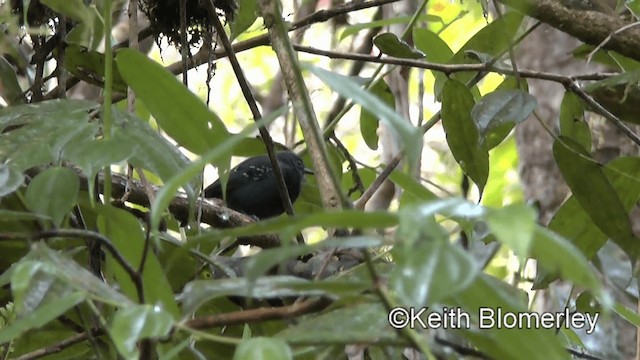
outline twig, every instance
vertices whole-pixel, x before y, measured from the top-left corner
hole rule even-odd
[[[88,332],[84,332],[73,335],[65,339],[50,346],[32,351],[14,359],[17,360],[31,360],[40,358],[49,355],[53,354],[58,353],[71,346],[81,342],[88,339],[90,335],[93,336],[97,336],[102,334],[104,332],[100,329],[93,329],[90,334]]]
[[[355,160],[348,150],[335,134],[332,134],[331,138],[335,143],[337,147],[344,155],[346,159],[349,164],[349,168],[352,174],[352,177],[355,184],[353,189],[349,191],[349,195],[357,190],[362,194],[365,191],[363,183],[357,170],[357,165]]]
[[[185,322],[184,326],[193,329],[205,329],[215,327],[251,323],[270,320],[283,319],[287,319],[306,314],[320,311],[330,305],[331,301],[326,298],[321,298],[316,300],[310,300],[286,306],[269,308],[259,308],[233,312],[192,319]]]
[[[278,0],[260,0],[258,4],[259,10],[264,19],[273,50],[276,54],[287,90],[292,103],[294,112],[301,128],[310,153],[319,187],[322,201],[324,208],[328,210],[351,206],[350,202],[341,191],[336,177],[328,161],[326,146],[320,130],[309,94],[303,79],[298,61],[287,33],[288,31],[282,19],[280,4]]]
[[[640,138],[618,118],[603,107],[582,89],[577,85],[577,80],[596,80],[608,77],[614,74],[604,74],[600,73],[579,75],[580,76],[569,76],[552,73],[534,71],[530,70],[517,70],[502,68],[489,63],[481,64],[465,64],[455,65],[434,63],[418,60],[403,59],[390,57],[379,57],[368,55],[348,53],[342,53],[324,50],[303,46],[295,45],[294,47],[299,51],[311,53],[332,58],[338,58],[388,64],[417,67],[441,72],[448,75],[454,73],[468,71],[489,72],[493,72],[505,75],[520,76],[524,78],[531,78],[551,81],[559,83],[563,85],[574,92],[594,108],[595,111],[610,121],[634,142],[640,146]]]
[[[246,101],[253,115],[254,121],[258,122],[262,117],[250,87],[231,45],[224,28],[218,17],[213,4],[211,1],[204,1],[205,5],[216,31],[228,56],[234,72]],[[259,131],[262,139],[265,145],[274,173],[279,193],[286,212],[290,217],[294,215],[293,207],[280,165],[277,158],[274,143],[267,129],[264,125],[259,125]],[[299,244],[304,244],[304,239],[300,233],[296,235]]]

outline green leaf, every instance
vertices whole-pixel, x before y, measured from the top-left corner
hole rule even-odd
[[[20,187],[24,182],[24,176],[21,171],[5,164],[0,164],[0,198],[7,195],[12,193]]]
[[[232,41],[235,39],[251,26],[257,19],[258,11],[257,0],[244,0],[238,2],[238,9],[235,16],[234,15],[234,20],[229,23],[231,31],[230,40]]]
[[[429,241],[425,240],[412,245],[402,244],[394,246],[392,254],[397,265],[391,275],[389,282],[396,295],[404,306],[419,307],[440,302],[444,299],[462,290],[471,284],[478,273],[479,268],[468,254],[458,247],[445,240],[436,239]]]
[[[200,306],[213,299],[225,296],[236,296],[262,298],[272,298],[292,296],[318,296],[325,295],[325,291],[318,289],[308,280],[292,276],[269,276],[267,277],[261,277],[252,282],[246,278],[231,278],[212,280],[195,280],[186,284],[184,290],[179,297],[183,305],[183,314],[189,314],[196,311]]]
[[[93,179],[98,171],[109,165],[123,162],[129,158],[133,153],[135,144],[123,142],[114,138],[107,140],[103,138],[101,139],[84,139],[80,141],[69,143],[63,151],[63,157],[81,168],[88,179]]]
[[[290,348],[285,341],[275,338],[257,337],[241,342],[233,356],[233,360],[284,360],[293,359],[293,354]]]
[[[481,98],[471,111],[471,115],[482,136],[486,136],[490,132],[500,126],[507,124],[518,124],[526,120],[535,109],[537,105],[536,99],[529,94],[520,90],[497,90],[486,95]]]
[[[406,42],[400,39],[394,33],[384,33],[374,37],[373,43],[384,54],[399,58],[419,59],[425,57],[425,54],[421,51],[412,47]]]
[[[588,260],[592,259],[607,240],[607,236],[601,231],[578,201],[575,195],[569,198],[558,210],[550,222],[549,229],[569,240]],[[640,197],[640,184],[636,179],[636,175],[640,170],[640,159],[636,157],[622,157],[609,162],[603,171],[621,200],[626,211],[630,211]],[[539,272],[535,282],[538,288],[544,287],[552,281],[557,278],[557,274],[552,272]]]
[[[509,12],[481,29],[458,50],[448,63],[453,64],[463,64],[469,62],[468,55],[469,51],[495,56],[502,53],[512,45],[511,41],[516,35],[522,21],[523,15],[517,12]],[[462,83],[469,81],[476,74],[473,72],[462,72],[451,75],[453,78]]]
[[[472,346],[491,358],[498,359],[522,359],[522,354],[526,354],[526,360],[569,359],[569,355],[566,351],[562,342],[553,329],[522,328],[518,327],[512,328],[492,326],[489,321],[485,320],[485,328],[479,331],[467,330],[463,332]],[[455,306],[460,306],[473,316],[478,316],[483,308],[486,313],[493,310],[495,320],[497,310],[500,310],[504,316],[507,312],[519,313],[527,311],[526,293],[512,287],[504,282],[484,274],[479,274],[470,286],[454,297],[452,301]]]
[[[8,105],[25,103],[27,101],[22,94],[22,90],[19,84],[16,73],[12,65],[6,60],[4,56],[0,56],[0,88],[2,88],[2,97]]]
[[[139,354],[137,344],[139,340],[151,338],[162,338],[167,336],[170,332],[174,324],[172,316],[157,306],[147,305],[135,305],[120,309],[116,312],[109,330],[112,339],[119,353],[126,359],[138,358]]]
[[[64,68],[76,77],[84,81],[99,87],[104,87],[104,74],[105,64],[104,54],[81,45],[71,44],[65,48],[65,57]],[[124,81],[117,65],[115,63],[112,69],[113,73],[113,89],[118,92],[126,94],[127,86]],[[101,36],[89,41],[101,41]],[[81,40],[76,40],[79,42],[85,42]]]
[[[596,225],[628,254],[631,259],[636,259],[640,253],[639,242],[633,233],[628,213],[615,190],[605,175],[600,165],[594,160],[589,155],[578,143],[569,138],[561,136],[554,142],[553,149],[554,157],[562,174],[573,194],[582,207]]]
[[[582,102],[578,96],[571,92],[566,92],[563,98],[560,110],[560,135],[562,135],[572,139],[582,146],[587,151],[591,151],[592,142],[590,129],[584,117],[584,108]]]
[[[405,119],[374,96],[360,87],[356,82],[347,77],[315,67],[307,64],[306,68],[319,78],[333,90],[342,96],[350,99],[372,113],[377,115],[390,129],[400,144],[402,144],[411,168],[415,168],[422,148],[422,135],[418,128],[413,127],[409,121]]]
[[[26,191],[25,198],[26,203],[30,210],[39,214],[50,217],[53,221],[54,226],[59,227],[67,214],[75,205],[79,190],[79,180],[77,174],[68,168],[60,167],[48,169],[38,174],[29,184]]]
[[[360,132],[365,142],[370,149],[375,150],[378,148],[378,136],[377,132],[378,128],[378,117],[364,108],[362,108],[360,115]],[[391,108],[395,108],[395,99],[388,85],[385,81],[378,81],[370,89],[370,93],[374,95]]]
[[[107,284],[73,260],[59,252],[48,247],[43,243],[32,244],[32,250],[28,257],[30,259],[34,259],[45,265],[41,268],[47,271],[54,275],[68,286],[72,287],[76,291],[81,291],[87,294],[87,296],[98,301],[119,306],[128,306],[132,303],[123,295]]]
[[[12,131],[7,131],[0,134],[0,161],[6,162],[16,169],[22,171],[32,167],[60,161],[61,154],[65,146],[71,142],[94,138],[98,130],[98,124],[90,119],[87,111],[97,108],[97,104],[84,101],[72,100],[54,100],[33,104],[14,106],[0,110],[0,127],[13,127]]]
[[[564,280],[569,280],[574,284],[584,286],[598,294],[601,290],[601,285],[599,280],[591,269],[587,260],[578,248],[577,248],[567,240],[551,231],[540,226],[536,226],[532,243],[531,244],[531,257],[537,260],[538,266],[551,273],[559,273]],[[534,284],[534,289],[540,288],[536,281]]]
[[[37,329],[52,321],[69,310],[80,303],[85,299],[85,295],[81,292],[74,292],[61,297],[52,299],[33,311],[18,319],[0,330],[0,343],[6,343],[14,339],[32,329]]]
[[[383,343],[400,342],[397,331],[390,326],[388,320],[388,311],[377,301],[376,303],[358,303],[352,306],[332,310],[314,317],[303,318],[296,324],[286,328],[276,335],[291,344],[333,343],[338,344],[369,343]]]
[[[224,237],[231,236],[238,237],[249,236],[259,234],[272,234],[277,233],[290,235],[294,235],[303,229],[316,226],[332,228],[345,228],[350,227],[363,229],[366,228],[384,228],[394,226],[398,224],[398,216],[392,213],[384,212],[367,212],[355,210],[342,210],[340,211],[326,213],[322,212],[303,216],[281,217],[255,223],[241,227],[229,229],[213,231],[212,233],[217,237]],[[284,239],[288,236],[282,236]]]
[[[534,229],[537,219],[537,215],[534,209],[523,204],[512,204],[499,209],[494,209],[489,212],[485,218],[490,229],[499,241],[508,246],[517,255],[522,259],[528,257],[530,247],[532,242]]]
[[[455,80],[448,80],[444,86],[442,98],[442,121],[448,143],[454,157],[464,172],[478,187],[481,195],[489,175],[489,156],[486,143],[481,138],[479,132],[470,114],[474,104],[473,96],[466,86]]]
[[[640,315],[636,312],[628,308],[624,305],[618,302],[613,306],[613,311],[621,317],[632,325],[640,328]]]
[[[116,63],[126,82],[135,92],[137,97],[141,99],[154,117],[162,129],[181,146],[196,154],[203,154],[208,150],[222,143],[229,135],[228,131],[218,116],[214,113],[195,95],[186,88],[170,73],[159,64],[138,51],[123,48],[116,56]]]
[[[126,211],[108,206],[99,207],[98,224],[100,231],[112,241],[114,246],[131,266],[137,269],[141,262],[145,245],[145,238],[140,223],[130,214]],[[148,248],[146,258],[145,265],[142,272],[143,289],[146,303],[155,305],[159,304],[169,313],[178,316],[179,310],[174,298],[173,293],[163,269],[152,248]],[[138,299],[135,285],[127,272],[114,260],[112,256],[108,254],[107,259],[108,265],[124,293],[132,299]]]
[[[189,165],[190,161],[184,154],[157,131],[152,129],[148,123],[124,111],[118,110],[114,111],[114,121],[118,126],[114,127],[113,140],[122,143],[124,147],[132,147],[133,149],[129,162],[134,165],[150,171],[157,175],[162,181],[166,182]],[[188,194],[194,191],[191,189],[186,189]]]
[[[76,44],[87,48],[91,50],[97,50],[104,37],[104,24],[103,19],[96,6],[92,5],[87,6],[80,0],[64,1],[66,0],[47,0],[49,6],[53,8],[54,2],[58,12],[69,16],[79,23],[75,25],[67,35],[65,39],[68,44]]]
[[[322,249],[344,249],[373,248],[382,245],[381,240],[376,238],[363,236],[354,236],[349,238],[327,239],[313,245],[303,245],[273,248],[274,249],[264,249],[257,254],[249,258],[246,263],[246,277],[250,280],[254,280],[265,273],[273,267],[283,263],[287,260],[304,255],[315,253]]]

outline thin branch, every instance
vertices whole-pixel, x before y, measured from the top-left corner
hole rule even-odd
[[[551,81],[559,83],[563,85],[575,93],[592,106],[593,110],[609,120],[635,143],[640,146],[640,137],[636,134],[619,119],[596,101],[589,95],[578,85],[577,80],[597,80],[608,77],[613,74],[606,74],[598,73],[587,75],[573,76],[569,76],[552,73],[527,70],[517,70],[503,68],[490,63],[478,64],[464,64],[456,65],[435,63],[418,60],[403,59],[391,57],[379,57],[368,55],[349,53],[343,53],[318,49],[310,47],[295,45],[296,50],[332,58],[336,58],[363,61],[368,61],[376,63],[390,64],[422,68],[440,72],[449,75],[454,73],[467,71],[488,72],[493,72],[505,75],[510,75]]]
[[[262,117],[248,82],[244,74],[223,26],[218,17],[213,4],[211,1],[204,1],[205,5],[216,31],[228,56],[234,72],[246,101],[253,115],[254,121],[258,122]],[[275,176],[279,194],[286,212],[290,217],[294,215],[293,207],[280,165],[277,158],[273,140],[265,125],[259,125],[259,131],[262,139],[265,145]],[[304,244],[304,239],[301,234],[297,234],[297,240],[299,244]]]
[[[15,360],[31,360],[36,359],[60,352],[67,348],[86,340],[91,336],[97,336],[102,334],[104,332],[100,329],[93,329],[90,334],[88,332],[84,332],[73,335],[65,339],[50,346],[44,348],[38,349],[15,358]]]
[[[321,311],[331,304],[330,300],[326,298],[321,298],[316,300],[308,300],[290,305],[280,307],[251,309],[247,310],[226,313],[199,318],[190,319],[183,324],[190,329],[204,329],[216,327],[259,322],[263,321],[281,319],[289,319],[306,314]]]
[[[310,153],[324,208],[328,210],[351,206],[350,202],[341,191],[337,179],[328,161],[326,146],[320,130],[314,109],[302,75],[299,63],[287,33],[287,28],[282,18],[282,10],[278,0],[261,0],[258,4],[259,10],[264,20],[273,49],[276,54],[289,97],[293,105],[293,109],[297,118]]]

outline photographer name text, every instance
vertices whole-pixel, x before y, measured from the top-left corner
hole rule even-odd
[[[477,329],[559,329],[563,328],[584,329],[587,334],[592,334],[596,326],[600,313],[589,313],[571,312],[568,308],[561,312],[516,312],[506,311],[500,308],[482,307],[478,309]],[[391,326],[397,329],[407,327],[429,329],[471,329],[472,320],[471,314],[459,308],[444,308],[432,311],[429,307],[421,308],[406,308],[398,307],[392,309],[388,315],[388,321]]]

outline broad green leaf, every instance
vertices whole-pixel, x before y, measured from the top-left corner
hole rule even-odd
[[[486,137],[488,133],[505,124],[517,124],[523,122],[535,110],[537,103],[536,99],[529,94],[520,90],[497,90],[482,97],[474,106],[471,112],[471,115],[482,136]]]
[[[359,303],[349,307],[335,309],[313,317],[303,318],[296,324],[286,328],[275,336],[281,338],[291,344],[328,343],[344,344],[363,343],[389,343],[393,342],[400,343],[400,339],[396,330],[389,325],[387,310],[378,302],[373,303]]]
[[[632,325],[640,328],[640,316],[637,312],[630,309],[621,303],[617,302],[613,307],[613,311],[624,319]]]
[[[262,221],[245,226],[236,228],[221,230],[215,230],[210,233],[217,237],[224,237],[231,236],[238,237],[249,236],[259,234],[273,234],[277,233],[290,235],[294,235],[298,232],[306,228],[317,226],[332,228],[345,228],[350,227],[363,229],[366,228],[385,228],[394,226],[398,224],[398,216],[394,214],[385,212],[368,212],[353,210],[343,210],[335,212],[310,214],[303,216],[283,217]]]
[[[563,98],[560,110],[560,135],[562,135],[572,139],[582,146],[585,150],[590,151],[592,144],[591,133],[588,125],[584,117],[584,107],[579,97],[572,92],[566,92]]]
[[[208,150],[221,144],[229,135],[228,131],[218,116],[214,113],[195,95],[186,88],[170,73],[159,64],[141,53],[130,49],[123,49],[116,55],[116,63],[123,77],[127,83],[135,92],[137,97],[142,100],[162,129],[180,145],[196,154],[203,154]]]
[[[12,270],[11,277],[11,288],[15,305],[15,310],[18,315],[22,315],[32,312],[44,303],[63,296],[69,293],[69,287],[65,286],[59,282],[49,265],[34,261],[28,260],[19,262]]]
[[[73,260],[56,250],[51,249],[42,243],[37,243],[32,245],[32,250],[26,259],[37,261],[38,264],[42,265],[39,269],[53,275],[60,280],[67,286],[71,287],[76,291],[84,292],[88,297],[104,303],[120,306],[127,306],[132,303],[123,295],[107,284]]]
[[[441,302],[444,299],[464,289],[472,283],[479,270],[471,257],[459,247],[441,239],[427,240],[412,244],[401,244],[394,246],[392,253],[396,266],[388,282],[403,306],[420,307]]]
[[[133,149],[129,162],[134,165],[150,171],[157,175],[164,183],[191,164],[189,159],[164,137],[155,130],[146,122],[126,112],[117,110],[113,112],[116,125],[112,140],[123,143],[123,147],[128,147]],[[193,192],[191,186],[187,186],[187,193]]]
[[[597,293],[601,290],[601,285],[598,279],[589,265],[588,261],[580,251],[579,249],[561,236],[551,231],[540,226],[536,226],[531,247],[531,257],[536,259],[539,267],[553,273],[558,272],[564,280],[569,280],[574,284],[583,286]],[[536,283],[533,288],[537,288]]]
[[[253,281],[243,278],[231,278],[212,280],[195,280],[186,284],[184,290],[179,297],[183,306],[183,313],[188,314],[194,312],[202,305],[211,300],[219,297],[235,295],[236,296],[262,298],[273,298],[291,296],[314,296],[325,295],[325,292],[312,286],[304,286],[302,290],[295,287],[310,284],[309,280],[291,276],[270,276],[268,277],[261,277]]]
[[[0,110],[0,128],[7,128],[12,127],[11,131],[7,131],[0,134],[0,161],[9,163],[13,168],[22,171],[32,167],[60,161],[64,147],[71,142],[77,142],[94,138],[99,130],[97,122],[90,120],[88,111],[97,107],[95,103],[73,100],[53,100],[39,103],[8,107]]]
[[[234,20],[229,23],[231,31],[230,40],[234,40],[252,25],[256,21],[258,13],[258,8],[256,0],[244,0],[238,2],[238,9],[235,16],[234,15]]]
[[[104,54],[94,50],[89,49],[80,45],[70,44],[65,49],[65,69],[78,78],[84,81],[99,87],[104,87],[104,75],[105,63]],[[124,81],[117,65],[115,63],[112,69],[113,75],[113,89],[118,92],[122,93],[126,93],[127,87]],[[92,41],[101,41],[100,36]]]
[[[536,223],[537,216],[535,210],[529,206],[522,204],[514,204],[498,209],[494,209],[490,210],[485,218],[491,231],[499,241],[506,245],[511,249],[522,259],[528,257],[533,237],[534,228]]]
[[[400,39],[394,33],[384,33],[376,36],[373,40],[374,45],[383,53],[387,55],[399,58],[419,59],[425,57],[425,54],[421,51],[411,46],[406,42]]]
[[[382,245],[382,240],[372,237],[361,236],[357,237],[353,237],[332,239],[326,239],[314,245],[303,245],[265,249],[248,259],[246,265],[246,277],[250,280],[254,280],[266,273],[270,269],[277,265],[284,263],[287,260],[303,255],[316,253],[321,249],[344,249],[373,248]]]
[[[469,51],[495,56],[504,52],[512,45],[512,40],[516,35],[522,21],[523,15],[517,12],[510,12],[495,20],[480,30],[458,50],[448,63],[453,64],[463,64],[469,62],[468,55]],[[452,75],[452,78],[464,84],[472,78],[476,74],[473,72],[461,72]],[[436,84],[436,96],[440,93],[441,85]]]
[[[636,259],[640,253],[640,243],[633,233],[628,213],[612,185],[605,175],[600,165],[594,160],[589,155],[580,145],[570,138],[561,136],[553,145],[553,154],[560,170],[574,196],[591,219],[596,225],[628,254],[630,258]]]
[[[85,299],[85,295],[81,292],[74,292],[58,298],[52,299],[33,311],[18,319],[6,327],[0,329],[0,343],[6,343],[20,336],[29,330],[33,329],[37,329],[52,321],[72,308],[80,303]]]
[[[127,143],[114,138],[107,140],[103,138],[101,139],[85,139],[75,142],[69,143],[65,148],[62,155],[67,160],[80,167],[88,179],[93,179],[98,171],[107,166],[123,162],[133,155],[135,144],[131,143]]]
[[[601,231],[578,201],[576,196],[571,196],[558,210],[550,222],[549,229],[567,239],[590,261],[607,240],[607,236]],[[604,169],[605,174],[621,200],[626,211],[630,211],[640,197],[640,183],[635,177],[640,171],[640,159],[636,157],[622,157],[609,162]],[[537,288],[544,287],[557,278],[558,274],[549,271],[539,272],[535,282]]]
[[[464,172],[478,187],[480,194],[484,191],[489,172],[489,156],[487,146],[481,137],[477,128],[471,116],[471,111],[474,105],[473,97],[465,85],[455,80],[448,80],[443,87],[441,118],[448,144],[454,157]]]
[[[445,41],[439,36],[437,34],[426,28],[422,28],[414,27],[413,32],[413,38],[416,48],[425,53],[426,60],[430,62],[446,64],[451,60],[454,54]],[[431,72],[435,78],[434,87],[434,94],[439,94],[443,85],[447,80],[447,76],[441,72],[431,71]]]
[[[71,19],[77,22],[85,21],[91,18],[91,14],[88,8],[82,0],[42,0],[41,2],[52,9],[56,12],[60,13],[65,15]]]
[[[422,202],[431,201],[439,199],[437,195],[436,195],[428,189],[419,181],[414,177],[409,175],[402,171],[394,170],[388,178],[403,190],[401,201],[401,204],[405,204],[405,200],[409,197],[413,200]]]
[[[365,142],[370,149],[375,150],[378,148],[378,136],[377,132],[378,128],[378,117],[364,108],[362,108],[360,115],[360,132]],[[389,87],[385,81],[378,81],[370,89],[371,94],[376,96],[388,106],[391,108],[395,108],[395,99]]]
[[[405,119],[374,96],[360,87],[356,82],[347,77],[309,65],[306,68],[328,85],[333,90],[343,97],[351,99],[373,114],[377,114],[382,121],[389,127],[399,143],[403,145],[411,169],[415,168],[420,153],[422,148],[422,135],[418,128],[413,127],[409,121]]]
[[[284,360],[293,359],[293,354],[291,349],[283,339],[274,338],[258,337],[241,342],[233,356],[233,360]]]
[[[0,56],[0,87],[2,90],[2,97],[8,105],[25,103],[27,101],[22,94],[22,90],[18,82],[16,73],[12,65],[6,60],[4,56]]]
[[[10,166],[5,164],[0,164],[0,198],[7,195],[12,193],[20,187],[24,182],[24,176],[21,171]]]
[[[54,226],[59,227],[67,214],[75,205],[79,190],[79,182],[78,175],[73,171],[67,168],[61,167],[50,168],[38,174],[29,184],[26,191],[25,198],[26,203],[30,210],[38,214],[50,217],[53,221]]]
[[[115,247],[129,264],[137,270],[142,259],[145,243],[145,238],[140,223],[130,214],[126,211],[108,206],[104,206],[99,209],[98,225],[101,232],[110,239]],[[179,310],[174,298],[173,293],[162,267],[154,253],[153,248],[147,249],[146,259],[142,274],[143,289],[146,303],[157,305],[160,304],[165,311],[178,317]],[[134,282],[129,275],[115,260],[112,256],[108,254],[107,259],[108,265],[124,293],[132,299],[139,299]]]
[[[444,40],[432,31],[426,28],[415,27],[413,30],[413,38],[416,48],[425,53],[426,60],[430,62],[441,63],[445,63],[449,61],[454,54]]]
[[[452,298],[453,305],[462,307],[464,311],[477,318],[480,314],[480,310],[484,312],[483,327],[480,331],[468,330],[463,330],[464,335],[472,346],[491,358],[498,359],[522,359],[522,354],[526,354],[527,360],[570,359],[569,355],[566,351],[562,342],[553,329],[542,329],[522,327],[508,328],[504,326],[498,327],[495,322],[491,324],[490,319],[497,320],[497,310],[504,316],[507,312],[520,313],[528,311],[525,293],[499,280],[485,274],[479,274],[470,286]]]
[[[137,344],[139,340],[151,338],[162,338],[167,336],[170,332],[174,324],[172,316],[167,312],[156,306],[148,305],[135,305],[119,309],[116,313],[109,329],[109,333],[119,353],[125,358],[129,359],[134,358],[138,358],[139,352],[137,348]]]

